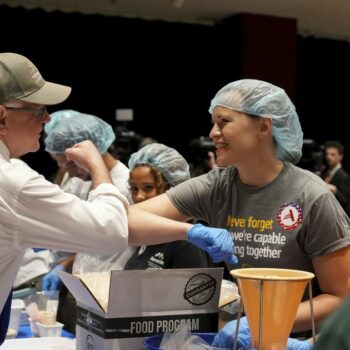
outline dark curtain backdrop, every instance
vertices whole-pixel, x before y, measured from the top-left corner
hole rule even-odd
[[[69,108],[97,115],[115,127],[115,108],[132,108],[134,112],[134,121],[128,124],[128,128],[146,136],[151,136],[177,149],[186,156],[189,151],[189,140],[208,134],[211,125],[208,107],[211,99],[219,88],[228,82],[241,78],[242,58],[240,54],[242,45],[240,26],[232,26],[230,33],[224,25],[209,26],[129,19],[96,15],[68,14],[59,12],[47,13],[42,10],[11,9],[3,4],[0,8],[0,20],[2,27],[1,52],[10,51],[20,53],[31,59],[37,66],[46,80],[70,85],[74,89],[69,99],[61,105],[51,107],[50,111]],[[321,143],[330,138],[340,140],[350,152],[350,141],[344,126],[349,113],[347,109],[350,53],[349,43],[330,40],[298,37],[296,51],[296,105],[306,137]],[[44,151],[24,157],[32,167],[47,176],[54,171],[55,165]],[[346,87],[341,89],[340,84]]]

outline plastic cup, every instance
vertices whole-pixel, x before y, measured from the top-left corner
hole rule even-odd
[[[26,310],[32,320],[48,325],[52,325],[56,324],[56,320],[58,305],[58,291],[43,291],[41,292],[37,292],[27,297],[24,301],[26,305]]]
[[[60,337],[62,333],[63,324],[58,322],[52,325],[43,324],[39,322],[37,322],[37,327],[39,336],[42,337]]]

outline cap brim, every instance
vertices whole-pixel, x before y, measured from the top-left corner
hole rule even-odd
[[[67,99],[71,92],[71,87],[66,86],[49,82],[46,81],[44,85],[33,93],[24,97],[20,98],[20,100],[33,103],[45,105],[54,105],[62,102]]]

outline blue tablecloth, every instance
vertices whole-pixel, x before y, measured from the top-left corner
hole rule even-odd
[[[32,338],[33,336],[31,332],[30,327],[29,325],[20,325],[18,330],[18,334],[16,338]],[[72,338],[72,339],[76,337],[72,334],[64,330],[62,330],[62,337]]]

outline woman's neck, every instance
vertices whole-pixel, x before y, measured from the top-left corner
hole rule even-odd
[[[274,157],[273,159],[269,159],[261,160],[261,162],[258,162],[247,164],[243,167],[237,167],[239,175],[240,180],[244,185],[254,187],[260,187],[268,184],[272,182],[280,173],[284,167],[284,163],[279,159]]]

